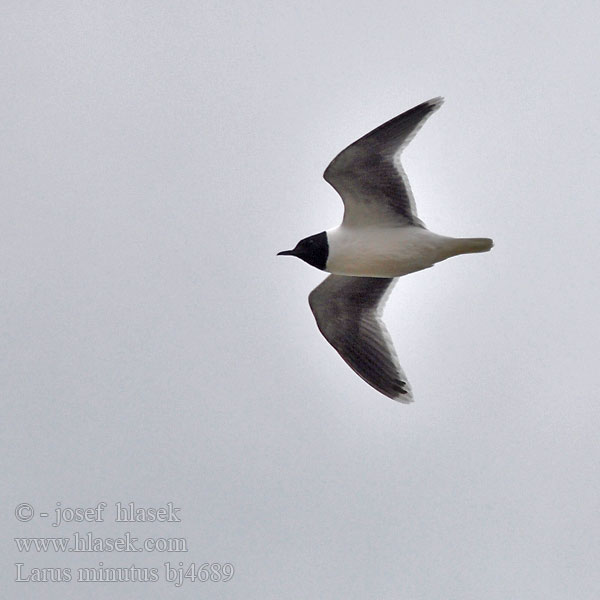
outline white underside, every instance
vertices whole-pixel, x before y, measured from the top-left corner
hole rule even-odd
[[[420,227],[406,226],[388,228],[379,226],[363,227],[347,227],[342,226],[326,231],[329,245],[329,254],[325,270],[331,273],[343,275],[381,277],[397,277],[433,266],[437,262],[461,253],[459,239],[438,235]]]

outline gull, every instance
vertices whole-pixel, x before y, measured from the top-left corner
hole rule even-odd
[[[444,98],[438,97],[420,104],[381,125],[346,148],[335,157],[324,172],[324,178],[340,195],[344,204],[344,214],[341,226],[301,239],[293,250],[282,251],[277,254],[298,257],[310,265],[331,274],[309,294],[309,304],[321,333],[352,369],[372,387],[389,398],[405,403],[413,402],[412,390],[401,367],[389,333],[381,318],[383,308],[397,278],[432,266],[436,263],[461,254],[485,252],[492,248],[494,242],[488,238],[456,238],[439,235],[428,230],[418,216],[408,180],[400,162],[400,154],[431,114],[441,106]]]

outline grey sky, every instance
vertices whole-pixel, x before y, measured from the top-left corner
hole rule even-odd
[[[7,2],[0,18],[2,78],[2,295],[3,581],[9,598],[158,598],[481,600],[594,600],[600,596],[600,422],[597,387],[600,148],[598,3],[460,3],[262,2]],[[411,143],[403,158],[421,217],[432,230],[447,235],[493,237],[496,247],[488,254],[458,257],[399,281],[386,309],[386,321],[417,402],[407,407],[382,397],[354,375],[318,333],[306,297],[325,275],[274,253],[341,221],[342,202],[320,176],[331,158],[355,138],[421,101],[439,95],[447,100]],[[93,554],[17,552],[14,536],[70,536],[75,531],[102,536],[187,537],[189,553]],[[92,507],[102,500],[111,516],[115,502],[181,506],[182,523],[82,523],[53,527],[36,513],[57,507]],[[97,567],[99,560],[112,567],[158,567],[157,583],[15,583],[15,562],[30,567]],[[166,583],[162,564],[234,563],[237,572],[229,583]],[[36,518],[21,524],[12,513],[22,501],[35,506]]]

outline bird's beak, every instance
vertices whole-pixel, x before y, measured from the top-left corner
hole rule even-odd
[[[282,251],[276,254],[279,256],[280,255],[288,255],[295,256],[294,250],[285,250],[287,251]]]

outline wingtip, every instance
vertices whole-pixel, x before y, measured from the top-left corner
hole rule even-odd
[[[393,400],[403,404],[410,404],[414,402],[413,396],[410,390],[405,390],[403,393],[401,392],[389,397]]]
[[[409,404],[415,401],[414,400],[410,386],[408,385],[406,381],[396,381],[393,385],[393,393],[387,393],[388,397],[398,402],[405,404]]]
[[[431,107],[433,108],[431,109],[437,110],[443,104],[445,100],[443,96],[440,96],[433,98],[425,103]]]
[[[415,400],[411,397],[406,398],[406,396],[398,396],[393,398],[391,398],[395,401],[402,404],[407,405],[412,404]]]

